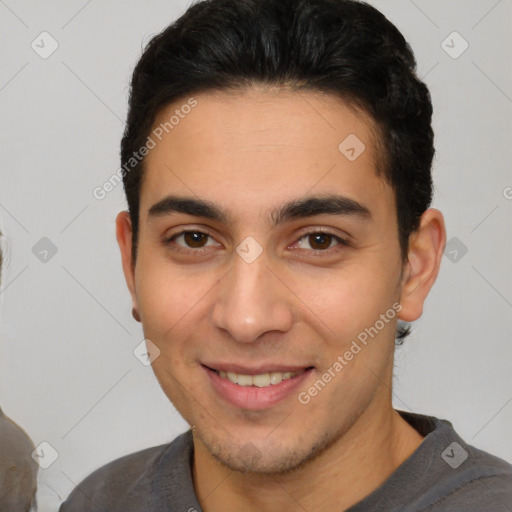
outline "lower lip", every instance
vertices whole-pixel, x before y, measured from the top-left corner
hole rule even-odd
[[[306,380],[312,371],[312,369],[308,369],[298,375],[282,381],[281,383],[260,388],[255,386],[242,386],[233,383],[226,378],[221,377],[214,371],[206,367],[204,367],[216,392],[226,401],[238,408],[249,410],[262,410],[274,406],[288,397]]]

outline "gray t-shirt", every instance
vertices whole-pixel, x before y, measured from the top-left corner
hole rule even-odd
[[[466,444],[456,433],[448,421],[426,416],[398,411],[425,438],[415,452],[399,466],[384,483],[361,501],[350,508],[345,512],[398,512],[512,512],[512,466],[503,460]],[[59,512],[202,512],[194,491],[191,468],[193,449],[191,432],[187,431],[169,444],[147,449],[118,459],[100,468],[78,485],[61,507]]]

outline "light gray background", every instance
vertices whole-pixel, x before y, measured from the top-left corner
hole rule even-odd
[[[0,45],[1,167],[0,212],[6,258],[0,297],[1,303],[0,364],[1,402],[4,411],[24,427],[37,445],[46,440],[59,454],[54,463],[39,474],[40,511],[54,510],[78,482],[98,466],[126,453],[168,441],[187,427],[157,385],[151,369],[142,365],[131,353],[143,338],[141,327],[131,317],[131,303],[124,282],[114,231],[114,217],[126,206],[121,185],[100,202],[91,193],[116,171],[131,72],[145,42],[185,10],[187,1],[28,1],[0,0]],[[457,237],[469,250],[455,262],[443,257],[442,271],[413,334],[396,354],[395,406],[450,419],[460,434],[469,442],[512,461],[512,235],[512,185],[511,162],[511,0],[388,0],[373,2],[399,27],[411,44],[419,64],[419,73],[430,87],[434,103],[437,156],[435,161],[436,207],[444,211],[449,238]],[[42,59],[30,45],[45,30],[60,44],[50,58]],[[455,60],[440,45],[455,30],[469,43],[469,48]],[[40,238],[47,237],[57,246],[58,253],[43,264],[31,251]],[[461,40],[446,43],[460,50]]]

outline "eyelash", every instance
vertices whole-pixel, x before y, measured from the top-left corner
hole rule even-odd
[[[321,230],[312,230],[314,231],[307,232],[301,235],[296,241],[296,243],[312,235],[320,234],[332,237],[337,243],[335,246],[324,249],[301,249],[309,252],[317,256],[320,256],[325,254],[329,254],[334,250],[340,250],[344,247],[348,247],[349,243],[344,239],[330,232]],[[169,237],[163,239],[162,242],[164,246],[169,246],[179,237],[188,233],[192,233],[204,235],[213,240],[215,239],[209,234],[199,230],[194,230],[188,229],[176,233]],[[173,250],[189,254],[201,254],[208,251],[208,247],[192,248],[188,248],[178,245],[174,245]]]

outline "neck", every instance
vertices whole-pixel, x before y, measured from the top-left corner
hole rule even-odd
[[[272,512],[302,509],[319,511],[344,510],[358,502],[382,484],[400,464],[414,452],[421,443],[422,436],[394,411],[390,403],[385,411],[376,411],[370,406],[334,444],[308,463],[288,473],[266,475],[234,472],[224,466],[211,456],[199,439],[194,438],[194,463],[193,474],[196,493],[205,512],[223,512],[227,510],[243,510],[249,512]]]

